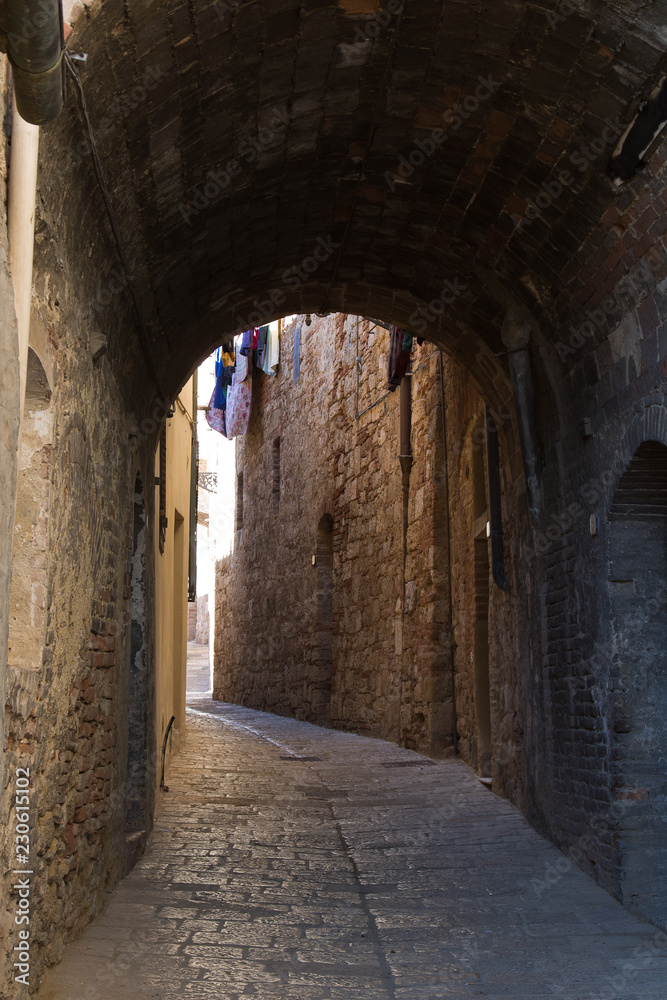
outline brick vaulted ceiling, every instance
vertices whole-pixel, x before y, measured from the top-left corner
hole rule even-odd
[[[661,75],[667,38],[667,2],[572,0],[527,3],[522,0],[393,0],[381,6],[373,0],[218,0],[101,0],[78,14],[69,48],[88,52],[88,63],[80,70],[100,155],[164,379],[172,388],[229,329],[238,329],[275,289],[285,296],[272,314],[307,311],[369,312],[407,324],[419,302],[445,298],[444,314],[428,323],[432,338],[451,347],[473,332],[498,351],[503,294],[510,293],[532,310],[548,330],[573,302],[584,303],[593,258],[609,277],[616,240],[604,215],[613,204],[628,204],[647,183],[647,175],[615,191],[604,170],[617,140]],[[72,93],[66,115],[46,133],[49,173],[56,183],[93,183]],[[517,222],[541,195],[542,213],[519,228]],[[316,270],[285,273],[319,255]],[[564,170],[573,180],[553,186]]]

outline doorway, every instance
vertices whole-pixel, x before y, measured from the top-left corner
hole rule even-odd
[[[667,447],[650,440],[639,447],[620,481],[609,515],[609,590],[611,613],[611,644],[613,707],[615,797],[618,811],[617,843],[620,863],[620,891],[623,902],[664,928],[667,922]]]
[[[133,486],[130,567],[130,626],[128,688],[128,755],[126,793],[126,832],[129,836],[147,828],[148,709],[147,642],[146,615],[146,521],[142,478],[138,473]]]

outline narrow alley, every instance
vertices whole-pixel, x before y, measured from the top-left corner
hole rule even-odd
[[[389,743],[191,696],[185,748],[173,760],[166,793],[145,856],[110,896],[108,907],[70,948],[62,964],[46,972],[38,1000],[236,999],[249,995],[264,1000],[357,1000],[483,998],[598,1000],[615,997],[655,1000],[665,997],[665,935],[627,912],[535,831],[508,802],[490,793],[465,764],[455,759],[435,762]]]
[[[667,1000],[667,0],[90,0],[0,0],[0,1000],[553,1000]]]

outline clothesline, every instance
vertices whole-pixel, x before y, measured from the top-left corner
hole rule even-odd
[[[227,339],[217,351],[215,358],[215,384],[209,405],[206,411],[206,421],[211,428],[229,439],[246,433],[249,421],[252,393],[253,370],[258,369],[270,376],[276,376],[278,372],[280,351],[280,322],[259,327],[254,327],[233,338]],[[410,331],[393,326],[389,330],[389,346],[387,384],[387,392],[393,392],[407,373],[411,359],[414,336]],[[292,381],[298,380],[298,344],[300,328],[295,333],[295,366]],[[423,343],[423,338],[417,337],[418,343]]]
[[[211,428],[229,439],[246,433],[249,420],[252,391],[252,374],[255,367],[270,376],[276,376],[279,364],[280,344],[280,323],[274,323],[261,327],[256,327],[243,332],[240,336],[226,340],[216,352],[215,361],[216,382],[206,414],[206,420]]]

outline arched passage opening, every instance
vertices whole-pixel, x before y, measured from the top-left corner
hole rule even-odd
[[[84,431],[73,434],[72,454],[86,446],[85,474],[57,471],[72,495],[106,497],[129,469],[125,421],[162,418],[187,375],[224,335],[291,313],[336,311],[374,317],[424,334],[462,364],[501,423],[507,446],[507,480],[513,491],[513,546],[528,538],[520,566],[529,591],[549,580],[567,573],[567,549],[581,545],[585,518],[550,526],[558,541],[535,553],[522,495],[521,464],[502,328],[509,306],[518,303],[528,315],[530,349],[555,516],[580,483],[600,474],[574,428],[579,418],[596,427],[616,412],[611,386],[623,385],[636,405],[635,376],[659,361],[656,329],[626,345],[625,332],[594,354],[613,309],[600,304],[626,270],[646,268],[648,217],[657,190],[638,190],[616,200],[604,175],[605,157],[654,80],[665,51],[652,7],[610,13],[605,5],[566,17],[505,2],[483,6],[420,5],[381,25],[370,4],[322,0],[310,5],[212,4],[200,0],[178,7],[115,5],[102,0],[77,20],[70,46],[89,55],[81,76],[88,103],[89,132],[73,103],[43,137],[38,238],[43,247],[38,292],[52,304],[50,334],[68,365],[59,419],[75,412]],[[564,638],[574,625],[567,583],[551,604],[554,612],[517,669],[524,685],[558,686],[557,665],[571,653]],[[109,585],[98,563],[57,611],[61,622],[81,618]],[[421,704],[415,724],[448,700],[441,669],[413,678]],[[402,731],[397,693],[366,684],[364,702],[383,702],[382,734]],[[59,635],[54,654],[57,673],[77,691],[76,620],[67,646]],[[441,569],[427,551],[410,580],[416,593],[443,594]],[[426,622],[410,611],[424,645],[447,644],[444,599]],[[507,680],[505,741],[523,735],[522,688]],[[245,500],[242,541],[251,550],[253,505],[259,482],[248,467],[238,485]],[[376,620],[372,594],[355,594],[350,627],[360,630]],[[571,786],[554,787],[539,808],[555,822],[570,804]],[[429,384],[423,394],[426,444],[436,435],[438,392]],[[309,550],[300,568],[299,594],[311,596],[312,518],[304,532]],[[566,749],[550,764],[582,782],[586,772]],[[110,579],[116,564],[115,513],[109,510],[105,556]],[[561,382],[568,438],[559,440],[561,411],[547,391],[549,379]],[[411,486],[416,522],[423,514],[428,468]],[[99,326],[109,348],[105,356],[87,355],[92,326]],[[540,741],[545,714],[537,705],[532,722],[536,762],[545,757]],[[390,612],[386,629],[397,656],[404,647],[400,625]],[[89,157],[93,138],[107,182],[99,186]],[[564,720],[555,745],[569,748],[571,720]],[[84,885],[95,865],[83,858],[76,876]],[[574,461],[562,483],[556,482],[562,454]],[[99,188],[108,190],[114,225],[109,227]],[[62,825],[73,823],[75,796],[72,788]],[[535,798],[549,786],[535,764]],[[340,717],[363,717],[350,697]],[[154,525],[148,490],[149,538],[167,525]],[[153,479],[152,453],[144,464],[146,487]],[[353,379],[355,356],[347,354],[345,379]],[[627,290],[628,297],[651,284],[650,276]],[[586,804],[578,804],[577,822],[586,825]],[[483,589],[480,582],[479,633],[483,632]],[[659,190],[663,178],[652,167],[650,182]],[[366,459],[370,448],[360,432],[359,453]],[[173,649],[172,620],[161,628]],[[56,788],[60,775],[49,774],[45,785]],[[73,837],[60,832],[60,842],[77,847]],[[634,197],[640,208],[620,217]],[[537,622],[534,606],[521,613]],[[616,319],[629,310],[616,302]],[[281,446],[283,468],[291,452]]]
[[[667,642],[667,447],[657,441],[646,441],[638,449],[620,480],[609,515],[609,590],[612,624],[614,767],[618,812],[617,846],[620,854],[620,890],[623,901],[661,926],[667,926]]]

